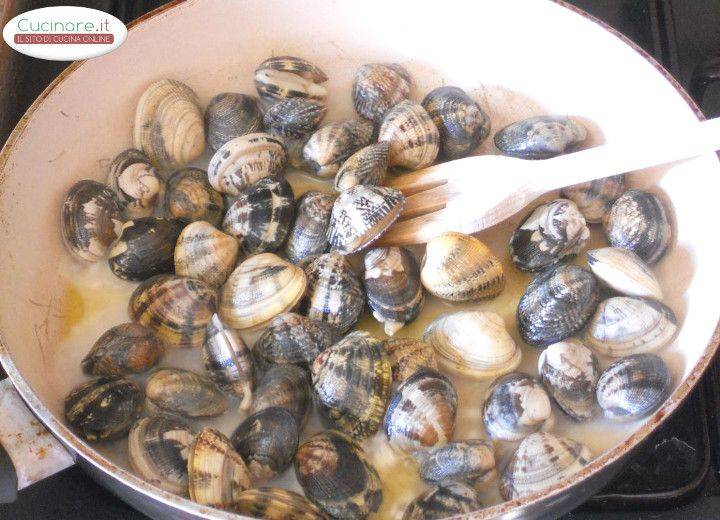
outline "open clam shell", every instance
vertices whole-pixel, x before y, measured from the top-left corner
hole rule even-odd
[[[186,222],[193,222],[201,219],[217,226],[221,221],[224,209],[224,201],[221,194],[214,189],[209,182],[207,172],[198,168],[183,168],[175,172],[168,180],[165,193],[165,209],[169,217],[180,219]]]
[[[407,507],[401,520],[429,520],[454,517],[471,513],[483,508],[477,491],[471,487],[461,482],[449,482],[442,485],[432,487],[415,498]]]
[[[328,324],[292,312],[288,312],[276,316],[255,343],[253,350],[254,355],[267,364],[295,364],[306,366],[313,362],[318,355],[333,344],[333,332]]]
[[[309,190],[298,199],[296,209],[296,217],[288,237],[284,250],[287,257],[292,263],[297,263],[310,256],[325,253],[328,248],[327,232],[331,216],[332,208],[336,198],[334,195]]]
[[[240,245],[237,239],[218,230],[207,221],[196,221],[186,226],[180,234],[175,245],[174,256],[175,274],[199,279],[213,287],[218,287],[224,283],[235,266],[238,256]]]
[[[437,364],[434,347],[428,343],[420,339],[408,338],[399,338],[397,339],[389,339],[384,342],[384,347],[388,353],[391,365],[393,384],[400,384],[418,370],[422,368],[428,368],[437,370]]]
[[[249,489],[237,495],[232,506],[233,511],[246,516],[268,520],[327,520],[326,515],[305,497],[297,493],[279,487],[262,487],[254,489]]]
[[[353,186],[362,184],[369,185],[379,185],[383,183],[387,174],[388,162],[389,142],[381,142],[368,145],[351,155],[342,165],[337,172],[334,182],[334,187],[336,191],[341,192]]]
[[[100,336],[81,363],[84,373],[99,376],[120,376],[130,373],[141,373],[153,367],[158,361],[164,350],[164,346],[150,329],[137,323],[124,323],[111,328]]]
[[[109,168],[108,183],[125,207],[124,214],[126,218],[135,218],[151,216],[154,211],[158,197],[162,189],[163,181],[158,175],[149,159],[143,152],[130,148],[117,155],[112,161]]]
[[[593,250],[587,252],[587,259],[589,267],[597,277],[611,288],[625,295],[652,298],[659,300],[662,298],[662,291],[659,282],[650,268],[642,259],[630,250],[619,248],[607,247]]]
[[[572,200],[578,207],[588,223],[597,223],[601,222],[610,209],[615,200],[623,194],[627,188],[625,174],[620,174],[614,176],[603,178],[561,189],[561,197]]]
[[[454,442],[432,449],[425,453],[420,461],[419,470],[420,476],[424,481],[435,484],[447,484],[454,481],[465,482],[471,485],[476,485],[492,479],[495,475],[496,462],[492,442],[485,440],[468,440]]]
[[[306,370],[294,365],[272,365],[258,380],[253,401],[249,413],[254,414],[268,408],[278,407],[286,409],[293,414],[301,428],[306,422],[311,406],[310,383],[308,374]]]
[[[538,116],[515,122],[498,131],[495,135],[494,140],[496,146],[503,154],[524,159],[545,159],[562,154],[576,147],[587,138],[587,130],[580,122],[574,119],[560,116]]]
[[[357,70],[352,87],[352,95],[355,108],[358,114],[379,124],[387,112],[398,103],[408,98],[412,84],[411,74],[401,65],[394,63],[373,63],[363,65]]]
[[[257,99],[248,95],[230,92],[224,92],[218,94],[211,99],[206,109],[204,118],[206,138],[208,147],[213,153],[230,140],[243,135],[260,131],[262,127],[262,114],[258,106]]]
[[[152,373],[146,384],[146,396],[148,401],[162,411],[179,414],[188,417],[211,417],[220,415],[227,410],[227,401],[225,397],[212,381],[189,370],[174,368],[162,368]]]
[[[422,106],[410,100],[404,100],[392,107],[384,116],[379,132],[378,141],[386,141],[390,143],[388,159],[391,166],[413,170],[424,168],[432,164],[438,155],[440,138],[438,130],[431,118]]]
[[[367,120],[349,120],[325,125],[313,133],[305,144],[302,152],[304,168],[319,177],[333,177],[347,158],[357,151],[371,143],[374,131],[373,124]]]
[[[292,56],[278,56],[266,60],[259,65],[255,72],[255,86],[262,100],[269,106],[280,100],[291,98],[301,98],[323,100],[327,94],[327,89],[322,85],[329,77],[318,67],[304,59]]]

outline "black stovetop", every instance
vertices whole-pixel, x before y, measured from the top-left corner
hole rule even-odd
[[[714,366],[684,405],[627,463],[623,473],[605,489],[577,510],[566,516],[567,520],[653,519],[720,518],[720,361],[716,359]],[[622,32],[659,60],[690,91],[708,116],[720,116],[720,83],[713,83],[720,73],[720,0],[569,0]],[[16,503],[0,506],[0,518],[27,519],[79,518],[140,520],[146,518],[93,482],[76,466],[20,492]],[[39,60],[11,53],[0,73],[0,143],[4,142],[12,127],[35,97],[67,64]],[[125,0],[44,1],[29,0],[17,2],[23,10],[52,5],[82,5],[108,11],[126,22],[165,2],[154,0],[135,1]]]

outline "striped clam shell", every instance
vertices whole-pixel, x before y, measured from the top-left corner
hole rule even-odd
[[[263,117],[263,125],[267,132],[274,136],[293,139],[300,139],[313,133],[318,127],[326,114],[326,107],[324,103],[300,98],[289,98],[277,102],[268,108]]]
[[[271,365],[258,380],[253,401],[249,413],[254,414],[268,408],[278,407],[286,409],[292,413],[301,428],[307,420],[311,407],[310,384],[308,371],[295,365],[285,365]]]
[[[207,174],[204,170],[197,168],[184,168],[177,171],[168,179],[165,194],[165,209],[169,217],[180,219],[187,222],[203,220],[215,225],[220,223],[224,209],[224,202],[221,194],[214,189],[209,182]]]
[[[213,153],[230,140],[243,135],[258,132],[262,127],[262,114],[258,106],[257,99],[248,95],[230,92],[224,92],[218,94],[211,99],[206,109],[204,118],[206,138],[208,147]]]
[[[477,491],[471,487],[461,482],[449,482],[442,485],[433,487],[419,495],[406,508],[401,520],[430,520],[454,517],[474,512],[483,507]]]
[[[374,130],[373,124],[367,120],[349,120],[345,121],[326,124],[313,133],[305,144],[302,151],[304,169],[320,177],[333,177],[348,157],[372,142]]]
[[[583,142],[587,136],[587,129],[578,121],[569,117],[546,116],[538,116],[515,122],[498,131],[495,135],[494,140],[496,146],[503,154],[524,159],[543,159],[553,157],[564,153],[574,148]]]
[[[212,287],[218,287],[224,283],[236,264],[240,245],[237,239],[218,230],[207,221],[196,221],[186,226],[180,234],[175,246],[174,255],[175,274],[200,279]]]
[[[220,415],[226,411],[228,403],[224,395],[210,379],[188,370],[176,368],[162,368],[152,373],[146,382],[146,396],[149,403],[160,410],[188,417],[212,417]]]
[[[150,329],[137,323],[125,323],[112,327],[100,336],[81,363],[84,373],[99,376],[120,376],[130,373],[142,373],[149,369],[157,363],[164,351],[164,346]]]
[[[439,144],[440,138],[438,130],[431,118],[422,106],[410,100],[405,100],[400,102],[387,112],[380,127],[378,141],[386,141],[390,143],[388,159],[390,166],[414,170],[420,169],[431,165],[435,160],[439,152]]]
[[[162,189],[163,182],[155,170],[150,160],[143,152],[132,148],[124,151],[114,157],[109,167],[108,184],[116,194],[124,207],[124,214],[126,218],[136,218],[149,216],[153,214],[158,197]]]
[[[308,191],[298,199],[296,207],[296,217],[290,232],[284,249],[286,257],[293,263],[297,263],[310,256],[326,252],[328,248],[327,232],[331,216],[332,209],[336,196],[316,191]]]
[[[278,487],[262,487],[254,489],[249,489],[237,495],[232,506],[233,511],[246,516],[268,520],[326,520],[326,516],[310,501],[300,494]]]
[[[368,145],[354,153],[344,162],[337,172],[334,182],[334,187],[336,191],[341,192],[353,186],[361,184],[372,185],[379,185],[383,183],[387,174],[388,162],[389,142],[381,142]]]
[[[465,482],[474,485],[490,480],[495,476],[496,462],[492,442],[485,440],[466,440],[451,443],[432,449],[425,453],[420,462],[419,471],[421,478],[427,482],[437,484],[445,484],[455,481]]]
[[[610,209],[615,200],[625,192],[627,188],[625,173],[613,176],[599,179],[561,189],[561,197],[572,200],[576,204],[588,223],[597,223],[601,222]]]
[[[408,99],[412,83],[411,75],[404,67],[395,63],[373,63],[363,65],[357,70],[352,87],[352,96],[355,108],[358,114],[377,123],[381,122],[388,111],[394,106],[403,100]]]
[[[276,316],[255,343],[253,353],[266,364],[295,364],[306,366],[313,362],[318,355],[333,344],[333,332],[328,324],[292,312],[288,312]]]
[[[384,342],[384,347],[388,353],[391,365],[393,384],[400,384],[418,370],[422,368],[429,368],[437,370],[437,363],[434,348],[428,343],[422,340],[413,338],[398,338],[396,339],[389,339]]]
[[[328,79],[326,75],[320,68],[301,58],[290,56],[280,56],[267,59],[259,65],[255,72],[255,86],[262,100],[268,105],[283,99],[300,97],[299,98],[322,100],[327,96],[327,90],[322,84]]]
[[[587,251],[587,259],[589,267],[597,277],[612,289],[624,295],[653,298],[658,300],[662,299],[662,291],[659,282],[650,268],[642,259],[630,250],[619,248],[608,247]]]

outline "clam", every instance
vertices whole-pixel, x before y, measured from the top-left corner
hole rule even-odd
[[[239,514],[255,518],[261,518],[267,520],[326,520],[326,516],[315,505],[302,495],[282,488],[274,487],[261,487],[256,489],[249,489],[238,494],[235,498],[232,509]]]
[[[389,141],[389,151],[388,160],[390,166],[414,170],[430,166],[435,160],[439,152],[440,135],[432,119],[421,105],[409,100],[405,100],[398,103],[385,114],[379,132],[378,141]]]
[[[254,355],[267,364],[295,364],[306,366],[313,362],[318,355],[333,344],[333,332],[328,324],[288,311],[273,318],[268,327],[256,341],[253,350]]]
[[[233,393],[241,399],[240,410],[247,410],[251,405],[254,379],[254,372],[251,352],[237,333],[222,322],[217,314],[214,314],[207,327],[206,336],[203,346],[203,362],[210,379],[221,389]]]
[[[651,298],[659,300],[662,298],[662,291],[659,282],[652,271],[642,259],[630,250],[612,247],[606,247],[586,252],[589,267],[597,277],[612,289],[624,295]]]
[[[224,202],[221,194],[210,185],[207,174],[204,170],[197,168],[184,168],[177,171],[168,179],[165,194],[165,210],[170,217],[180,219],[187,222],[203,220],[215,225],[220,223],[224,209]]]
[[[585,421],[593,417],[595,405],[595,393],[599,372],[599,363],[593,352],[577,340],[567,340],[550,345],[541,353],[538,362],[538,373],[547,390],[561,409],[575,421]]]
[[[341,192],[356,185],[378,185],[382,184],[386,176],[388,165],[389,142],[381,142],[368,145],[354,153],[343,163],[337,172],[334,182],[334,187],[336,191]]]
[[[517,322],[521,336],[526,343],[536,346],[544,346],[561,341],[578,333],[591,318],[599,302],[600,292],[596,279],[590,272],[578,266],[561,264],[547,269],[530,282],[518,304],[517,311]]]
[[[378,238],[399,218],[406,200],[400,191],[389,187],[357,185],[341,192],[334,204],[328,230],[328,240],[332,250],[345,254],[350,254],[358,251],[369,245]]]
[[[428,242],[420,273],[422,284],[430,293],[440,298],[451,301],[473,301],[494,296],[500,293],[504,287],[504,274],[501,262],[484,243],[472,236],[455,232],[445,232]]]
[[[111,328],[101,335],[81,363],[84,373],[99,376],[120,376],[130,373],[141,373],[153,367],[158,361],[164,350],[164,346],[149,328],[136,323],[124,323]]]
[[[286,256],[291,262],[296,263],[312,255],[324,253],[328,248],[327,230],[330,220],[332,209],[336,196],[315,191],[309,191],[299,198],[296,208],[296,217],[284,249]]]
[[[145,280],[155,275],[174,272],[173,254],[176,242],[183,228],[183,223],[177,220],[151,217],[142,217],[137,219],[127,221],[122,227],[118,238],[109,251],[108,260],[110,268],[115,275],[123,279],[135,281]]]
[[[307,281],[306,276],[302,269],[271,253],[263,253],[248,258],[239,265],[230,276],[221,291],[220,315],[232,328],[244,329],[262,326],[279,314],[291,310],[300,300],[305,292]]]
[[[149,483],[169,492],[186,497],[188,493],[188,483],[187,462],[190,450],[195,438],[194,434],[190,427],[182,421],[176,418],[162,414],[141,418],[133,425],[128,438],[128,458],[132,469],[142,478]]]
[[[298,447],[295,462],[295,470],[296,476],[307,497],[318,505],[321,509],[334,518],[351,520],[367,518],[371,514],[377,512],[382,501],[382,484],[378,474],[361,447],[349,437],[337,431],[329,430],[314,435]]]
[[[665,208],[660,199],[651,193],[637,189],[633,189],[626,192],[616,200],[603,220],[604,227],[607,239],[611,246],[627,249],[632,251],[650,265],[654,265],[663,257],[670,245],[672,237],[672,228]]]
[[[309,377],[307,371],[295,365],[273,365],[262,375],[257,384],[252,405],[249,413],[254,414],[268,408],[279,407],[289,410],[296,419],[301,428],[306,422],[310,409],[311,402]]]
[[[338,333],[345,333],[356,323],[364,309],[365,297],[360,282],[345,257],[336,252],[317,256],[308,262],[304,269],[307,276],[307,293],[301,304],[302,313],[315,320],[326,322]]]
[[[119,154],[112,160],[109,169],[108,183],[125,207],[124,214],[127,218],[136,218],[149,216],[153,214],[158,197],[162,187],[162,180],[157,174],[148,157],[141,151],[134,149],[127,149]]]
[[[176,80],[163,79],[151,84],[140,97],[136,110],[133,132],[133,147],[146,153],[153,163],[165,171],[177,169],[200,157],[205,150],[205,135],[202,111],[196,94],[190,87]]]
[[[319,100],[324,100],[327,94],[326,88],[320,84],[328,80],[325,73],[316,66],[301,58],[289,56],[280,56],[267,59],[259,65],[255,72],[255,85],[261,98],[266,104],[270,105],[280,100],[291,98],[303,98]]]
[[[490,130],[490,120],[488,116],[476,102],[464,91],[458,87],[444,86],[433,90],[425,96],[422,105],[428,113],[439,130],[440,136],[440,156],[449,159],[457,159],[471,154],[488,135]]]
[[[389,356],[391,367],[393,383],[400,384],[418,370],[422,368],[426,368],[437,369],[437,363],[433,346],[421,339],[407,338],[385,340],[384,346]]]
[[[287,156],[282,142],[277,138],[265,133],[251,133],[233,139],[223,144],[210,159],[207,176],[210,184],[216,191],[233,196],[237,196],[244,190],[263,178],[268,177],[278,177],[283,171],[287,162]]]
[[[352,96],[355,108],[358,114],[377,123],[381,122],[388,111],[401,101],[408,99],[412,83],[411,75],[405,68],[398,64],[392,63],[374,63],[361,66],[357,71],[352,86]]]
[[[106,254],[111,244],[117,237],[122,220],[123,209],[119,200],[113,191],[105,185],[91,180],[82,180],[73,185],[66,196],[61,213],[61,228],[63,240],[69,251],[75,256],[80,259],[92,262],[102,259]]]
[[[173,347],[199,347],[204,339],[206,327],[215,311],[216,299],[215,290],[199,280],[173,275],[157,275],[141,283],[130,296],[129,313],[132,320],[150,328],[164,344]]]
[[[366,120],[349,120],[325,125],[313,133],[305,144],[302,152],[304,169],[320,177],[333,177],[348,157],[372,142],[374,128],[371,122]]]
[[[417,261],[412,253],[407,248],[393,247],[371,249],[364,256],[364,282],[368,303],[376,320],[384,324],[385,333],[391,336],[405,325],[413,321],[419,315],[424,303],[424,296],[422,287],[420,283],[420,270]]]
[[[277,407],[263,409],[259,412],[248,417],[237,427],[231,437],[231,442],[246,464],[255,484],[265,481],[278,475],[290,466],[297,450],[299,439],[299,425],[293,413],[286,409]]]
[[[176,368],[162,368],[152,373],[148,379],[145,388],[147,400],[153,405],[162,411],[174,413],[189,417],[211,417],[221,415],[227,408],[227,400],[220,390],[207,378],[188,370]]]
[[[243,135],[260,131],[262,127],[262,114],[258,106],[257,99],[251,96],[230,92],[223,92],[213,97],[206,108],[204,118],[206,138],[208,147],[213,153],[230,140]]]
[[[402,453],[417,455],[446,444],[452,439],[457,411],[457,394],[452,382],[446,377],[433,369],[425,368],[417,371],[401,383],[391,398],[384,419],[384,430],[392,448]]]
[[[588,223],[597,223],[601,222],[610,209],[615,200],[626,191],[626,181],[624,173],[613,176],[604,178],[568,187],[562,189],[561,196],[571,200],[576,204]]]
[[[477,379],[490,379],[515,370],[521,362],[522,351],[507,331],[502,317],[496,313],[484,311],[459,311],[441,316],[428,325],[422,338],[433,346],[437,354],[440,367]]]
[[[534,433],[525,438],[516,450],[501,476],[500,487],[501,496],[506,500],[516,499],[545,489],[569,477],[587,465],[591,458],[590,450],[584,445],[571,439],[557,436],[547,433]]]
[[[576,147],[586,139],[588,130],[578,121],[569,117],[545,116],[538,116],[522,120],[511,124],[498,131],[494,138],[495,145],[503,154],[524,159],[543,159],[553,157],[564,153]]]
[[[229,440],[221,433],[214,429],[205,427],[198,435],[190,452],[188,460],[188,481],[189,495],[192,500],[202,505],[219,508],[226,509],[232,506],[242,491],[252,487],[251,476],[242,458],[233,448]]]
[[[554,417],[549,396],[539,381],[524,373],[510,373],[495,380],[489,388],[483,406],[483,421],[487,434],[493,439],[508,441],[518,441],[530,434],[541,430],[546,431],[554,425]]]
[[[590,236],[590,232],[582,215],[576,205],[572,201],[565,199],[557,199],[540,205],[527,216],[514,231],[510,241],[510,251],[512,260],[519,269],[527,271],[539,271],[563,260],[575,256],[587,242]]]
[[[322,412],[340,429],[357,439],[364,439],[376,433],[382,420],[388,401],[392,379],[391,368],[389,358],[381,342],[364,331],[356,331],[349,334],[339,342],[320,353],[310,367],[315,398]]]
[[[658,301],[629,297],[611,297],[600,303],[587,329],[586,342],[596,353],[611,357],[617,357],[655,351],[670,343],[678,331],[677,318],[670,308]]]
[[[300,98],[289,98],[277,102],[268,108],[264,115],[263,120],[264,127],[269,134],[283,138],[300,139],[314,132],[326,114],[326,107],[324,103]]]
[[[435,486],[424,492],[417,497],[406,507],[402,520],[436,520],[464,515],[478,510],[483,507],[477,491],[468,485],[458,482],[450,482],[439,486]]]
[[[83,438],[89,441],[100,441],[116,439],[126,434],[134,422],[140,415],[143,405],[143,391],[136,383],[129,379],[121,377],[100,377],[91,380],[74,388],[66,397],[64,403],[64,414],[67,421]]]
[[[227,233],[238,238],[242,241],[244,249],[251,254],[278,250],[283,244],[288,234],[294,215],[294,196],[292,188],[285,179],[263,178],[239,195],[228,209],[223,222],[223,230]]]
[[[495,476],[496,462],[492,442],[484,440],[468,440],[464,441],[452,442],[430,450],[422,457],[419,468],[420,476],[424,481],[435,484],[447,484],[453,481],[459,481],[474,485],[488,481]]]
[[[207,221],[196,221],[186,226],[180,234],[175,246],[174,255],[174,265],[176,274],[201,280],[212,287],[218,287],[224,283],[236,264],[239,250],[239,243],[237,239],[218,230]]]
[[[666,364],[659,356],[652,354],[635,354],[616,360],[600,375],[597,386],[597,401],[607,418],[619,421],[632,420],[644,417],[655,411],[671,392],[673,383],[671,374]]]

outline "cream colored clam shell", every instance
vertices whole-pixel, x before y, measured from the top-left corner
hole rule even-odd
[[[174,253],[175,274],[199,279],[214,287],[222,285],[234,268],[238,255],[240,244],[237,239],[218,230],[208,222],[200,220],[187,225],[179,235]]]
[[[587,252],[588,265],[595,275],[613,289],[625,295],[653,298],[658,300],[662,299],[662,292],[659,282],[650,267],[635,253],[626,249],[611,247],[596,249]]]

